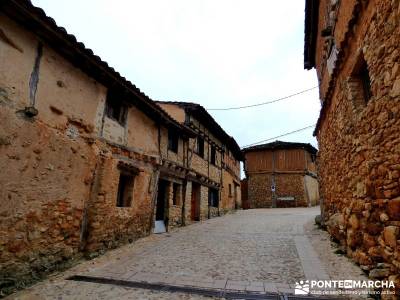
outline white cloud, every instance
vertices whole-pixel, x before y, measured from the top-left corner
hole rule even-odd
[[[197,102],[206,107],[222,107],[239,106],[271,100],[317,85],[315,72],[303,71],[303,43],[304,1],[226,0],[154,0],[112,1],[105,0],[67,1],[33,0],[34,4],[41,7],[62,26],[84,43],[153,99],[192,101]],[[226,130],[235,137],[241,146],[315,123],[319,112],[318,92],[313,91],[288,100],[266,106],[239,111],[221,112],[211,112]],[[288,140],[310,142],[316,145],[315,139],[311,135],[312,129],[284,138]]]

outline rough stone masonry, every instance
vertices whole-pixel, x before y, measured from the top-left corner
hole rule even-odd
[[[319,143],[318,170],[320,178],[324,220],[332,236],[338,241],[349,256],[374,279],[387,279],[395,281],[397,288],[400,288],[400,138],[400,1],[378,0],[321,1],[307,0],[306,5],[304,65],[306,69],[316,68],[319,83],[322,108],[315,132]]]

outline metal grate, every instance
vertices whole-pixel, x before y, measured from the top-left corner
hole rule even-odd
[[[127,287],[145,289],[156,291],[175,293],[181,293],[192,294],[211,297],[215,297],[229,299],[233,299],[256,300],[260,299],[267,300],[308,300],[312,299],[316,300],[321,299],[337,299],[333,298],[322,297],[318,298],[313,296],[302,296],[282,295],[274,293],[266,293],[238,292],[223,290],[209,289],[193,287],[177,286],[160,283],[153,283],[134,281],[130,281],[99,277],[77,275],[67,278],[67,280],[87,282],[104,284],[108,284]]]

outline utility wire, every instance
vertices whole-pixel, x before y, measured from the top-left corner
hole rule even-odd
[[[215,110],[221,111],[232,110],[236,110],[254,107],[261,106],[274,103],[277,102],[296,96],[307,92],[315,89],[319,87],[320,86],[316,86],[311,88],[286,96],[273,100],[256,104],[249,105],[245,106],[236,107],[222,108],[207,108],[207,110],[212,110],[217,111]]]
[[[267,139],[257,142],[247,145],[242,147],[242,149],[249,147],[272,140],[289,135],[295,133],[311,128],[316,126],[316,124],[314,124],[303,128],[299,129],[286,133],[282,134],[278,136]]]

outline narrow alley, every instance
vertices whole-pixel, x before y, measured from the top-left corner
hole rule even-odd
[[[318,213],[319,207],[309,208],[267,209],[245,210],[178,229],[166,234],[152,235],[107,253],[100,257],[83,263],[69,270],[10,297],[9,299],[154,299],[202,299],[201,293],[208,295],[213,292],[223,297],[231,292],[243,293],[243,297],[253,295],[274,296],[293,294],[295,283],[304,280],[322,280],[343,278],[344,273],[348,278],[365,280],[360,270],[349,259],[333,253],[328,235],[314,226],[314,218]],[[129,283],[150,283],[144,288],[130,287]],[[73,280],[65,280],[73,276],[83,276]],[[86,281],[97,281],[92,278],[102,279],[103,283]],[[160,286],[170,291],[155,290]],[[187,291],[183,294],[179,289],[187,287]],[[178,293],[174,291],[174,287],[178,287]]]

